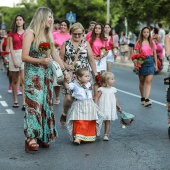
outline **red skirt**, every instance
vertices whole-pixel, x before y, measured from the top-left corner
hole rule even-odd
[[[91,142],[95,141],[96,137],[96,121],[94,120],[90,121],[82,120],[74,120],[73,123],[73,133],[74,139],[77,139],[81,141],[87,142]]]

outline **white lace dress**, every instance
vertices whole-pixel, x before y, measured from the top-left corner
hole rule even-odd
[[[113,87],[109,88],[101,87],[97,90],[99,91],[103,92],[102,93],[99,99],[98,104],[99,108],[100,108],[102,113],[104,117],[104,120],[114,120],[118,119],[117,113],[116,110],[116,101],[115,94],[117,91],[117,89]]]

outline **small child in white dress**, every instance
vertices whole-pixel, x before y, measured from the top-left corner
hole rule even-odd
[[[117,89],[114,87],[111,86],[113,85],[115,80],[114,79],[114,74],[110,72],[104,72],[101,77],[101,81],[102,87],[98,88],[98,93],[97,100],[95,101],[98,105],[101,110],[102,113],[104,117],[105,125],[105,132],[103,140],[106,141],[110,140],[109,139],[108,135],[109,133],[110,125],[110,121],[113,120],[113,121],[117,119],[118,119],[116,108],[120,113],[120,107],[115,93],[117,92]]]
[[[102,126],[103,119],[103,115],[101,115],[101,112],[99,108],[94,102],[92,96],[92,87],[90,82],[90,75],[88,70],[84,69],[78,69],[76,72],[77,78],[77,82],[67,84],[65,81],[64,84],[65,88],[73,91],[72,95],[75,99],[68,113],[67,117],[66,126],[68,130],[71,137],[71,140],[73,140],[75,144],[79,144],[82,142],[92,142],[96,140],[96,136],[100,136],[100,130]]]

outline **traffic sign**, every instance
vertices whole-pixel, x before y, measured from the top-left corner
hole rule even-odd
[[[71,23],[75,23],[76,21],[76,13],[73,13],[70,11],[71,12],[66,14],[66,19]]]

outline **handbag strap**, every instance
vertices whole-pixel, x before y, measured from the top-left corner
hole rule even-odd
[[[79,55],[81,51],[79,47],[77,50],[77,53],[73,62],[73,66],[75,66],[78,59]],[[86,46],[85,45],[85,40],[82,40],[80,47]]]

